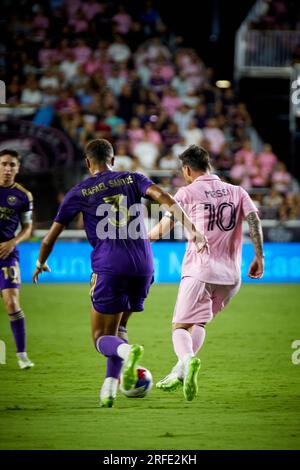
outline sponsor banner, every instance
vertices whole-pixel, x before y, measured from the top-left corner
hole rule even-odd
[[[247,277],[247,271],[253,257],[253,248],[251,244],[243,244],[242,277],[243,282],[260,283],[300,283],[300,243],[265,243],[265,274],[262,280],[252,280]],[[60,283],[65,282],[89,282],[91,274],[90,259],[91,247],[86,241],[58,241],[49,259],[49,264],[53,272],[40,275],[40,282]],[[155,281],[159,283],[176,283],[180,281],[181,267],[186,245],[184,242],[158,242],[152,244],[155,270]],[[31,282],[31,278],[38,255],[40,242],[25,242],[19,246],[22,282]]]

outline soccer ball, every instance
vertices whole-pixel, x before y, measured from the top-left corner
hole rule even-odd
[[[121,376],[120,385],[120,389],[123,395],[129,398],[142,398],[148,395],[152,387],[153,383],[152,375],[150,371],[144,367],[138,365],[137,369],[138,379],[135,385],[131,389],[127,390],[123,389],[123,385],[122,374]]]

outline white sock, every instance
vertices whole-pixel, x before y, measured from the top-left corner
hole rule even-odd
[[[27,354],[26,352],[19,352],[21,353],[16,353],[16,354],[19,359],[26,360],[28,359]]]
[[[106,377],[103,384],[101,391],[101,394],[107,395],[106,394],[108,390],[112,395],[114,398],[117,394],[118,383],[118,379],[111,377]]]
[[[185,368],[191,358],[195,356],[194,355],[190,353],[186,353],[188,354],[185,354],[182,360],[182,362],[184,366]]]
[[[118,356],[124,360],[126,360],[128,356],[131,349],[131,347],[130,345],[126,343],[121,343],[117,348],[117,352]]]
[[[182,361],[180,359],[175,365],[172,370],[172,374],[173,373],[177,374],[179,378],[183,378],[184,372],[184,365]]]

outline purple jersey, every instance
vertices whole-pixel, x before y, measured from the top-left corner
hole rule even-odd
[[[92,262],[92,269],[94,273],[108,273],[118,275],[142,275],[147,276],[153,274],[153,264],[151,247],[146,232],[141,211],[141,198],[146,196],[147,189],[155,183],[139,173],[115,172],[108,170],[91,177],[72,188],[66,195],[58,211],[55,221],[66,226],[79,212],[83,214],[84,226],[88,240],[94,249],[91,256]]]
[[[14,237],[20,222],[26,222],[28,219],[28,214],[32,212],[33,199],[31,193],[17,183],[15,183],[9,187],[0,186],[0,242],[8,241]],[[17,254],[18,250],[15,248],[11,254]]]

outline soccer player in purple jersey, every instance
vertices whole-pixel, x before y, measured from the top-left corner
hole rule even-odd
[[[90,142],[85,149],[86,161],[91,177],[78,184],[69,191],[63,201],[53,224],[42,243],[33,280],[37,282],[39,274],[44,270],[50,269],[45,263],[59,235],[65,227],[78,213],[82,213],[87,238],[93,248],[91,258],[93,274],[91,281],[91,296],[92,304],[91,319],[93,340],[97,351],[107,357],[106,377],[100,392],[100,406],[111,407],[116,396],[119,377],[122,368],[124,388],[128,390],[134,385],[137,379],[136,367],[144,349],[139,345],[130,345],[117,333],[123,318],[123,326],[132,312],[142,311],[153,277],[153,263],[151,249],[141,214],[141,198],[148,197],[166,206],[176,218],[182,220],[199,250],[206,249],[206,240],[174,200],[146,177],[139,173],[119,172],[112,171],[114,160],[113,146],[106,140],[98,139]]]
[[[33,199],[31,193],[22,186],[14,181],[20,167],[20,156],[15,150],[7,149],[3,149],[0,153],[0,288],[5,307],[9,317],[17,352],[18,364],[21,369],[27,369],[35,366],[28,357],[26,351],[26,338],[25,319],[24,314],[20,306],[19,295],[20,283],[19,256],[17,245],[30,237],[32,228],[32,211]],[[19,225],[21,225],[21,229],[17,235],[15,235]]]
[[[196,355],[204,343],[205,335],[205,324],[213,319],[228,303],[239,290],[241,282],[242,222],[245,218],[248,223],[255,254],[248,273],[249,277],[257,279],[262,277],[264,269],[263,242],[262,230],[256,207],[248,194],[243,188],[223,182],[216,175],[212,174],[208,151],[193,144],[178,157],[182,163],[183,174],[188,185],[178,190],[174,198],[191,217],[197,228],[203,230],[209,242],[209,252],[197,252],[189,242],[183,262],[181,279],[173,319],[173,330],[172,337],[174,350],[179,360],[169,375],[157,383],[157,388],[170,391],[182,385],[185,398],[189,401],[193,400],[197,394],[197,377],[200,367],[200,360]],[[151,231],[149,237],[153,241],[165,235],[175,223],[170,224],[170,219],[167,214]]]

